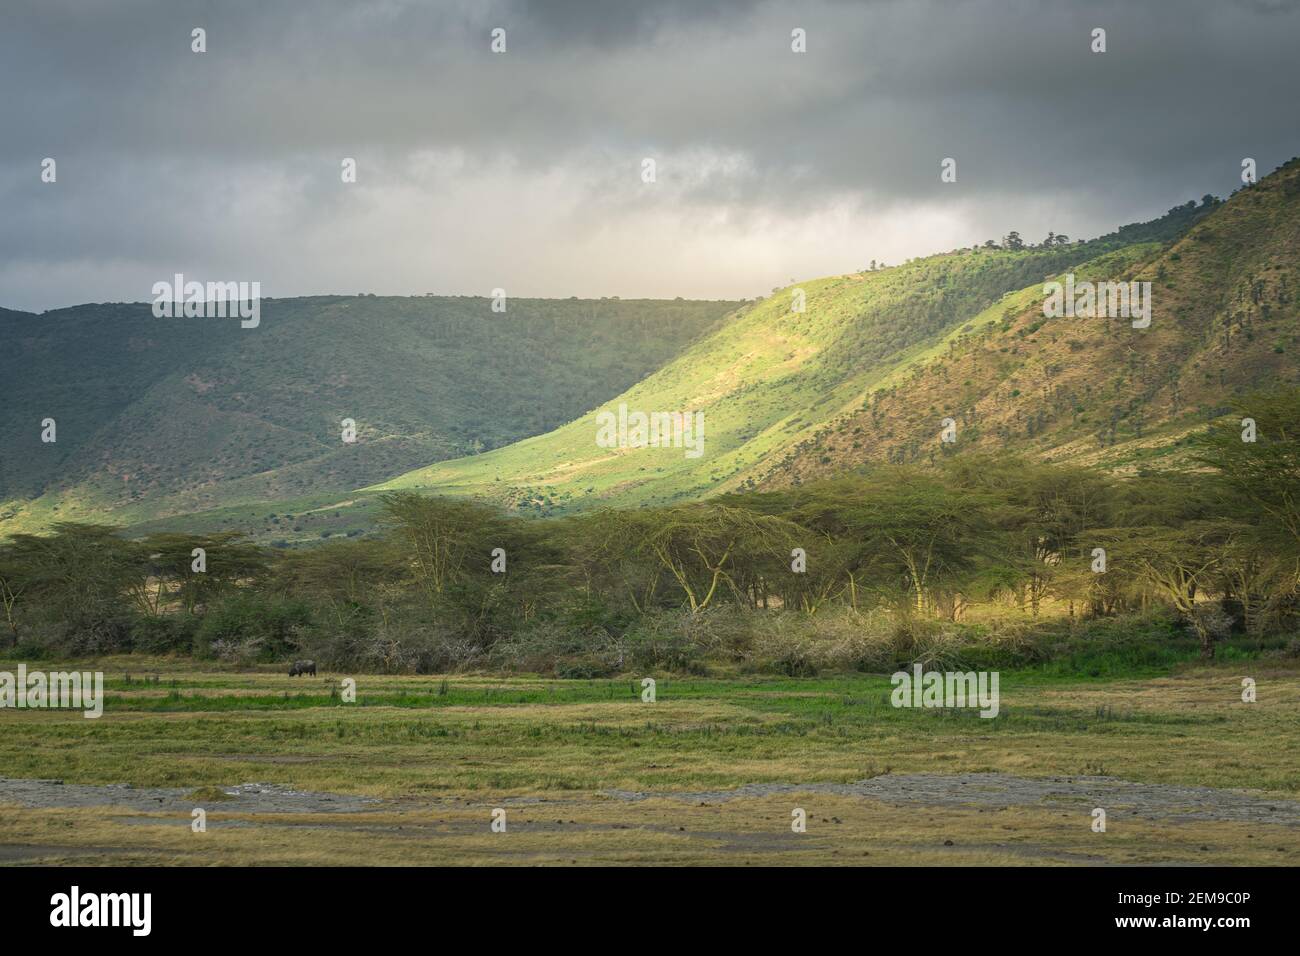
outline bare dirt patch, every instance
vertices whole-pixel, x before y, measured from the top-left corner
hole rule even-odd
[[[888,774],[851,783],[753,784],[728,790],[598,791],[504,795],[481,791],[374,798],[301,790],[261,782],[195,789],[65,784],[55,780],[0,779],[0,866],[73,861],[125,865],[170,860],[172,865],[327,865],[345,858],[380,865],[567,864],[697,864],[719,861],[765,864],[842,863],[862,865],[1135,865],[1173,862],[1200,865],[1286,865],[1300,858],[1300,802],[1248,792],[1164,784],[1144,784],[1098,776],[1021,777],[997,773]],[[489,829],[490,812],[497,806],[508,809],[509,836]],[[1097,806],[1106,808],[1110,828],[1104,837],[1092,831],[1090,813]],[[200,805],[208,812],[205,836],[191,833],[191,810]],[[791,832],[792,807],[807,808],[807,832]]]
[[[1027,778],[997,773],[959,774],[888,774],[848,784],[820,783],[797,784],[787,783],[751,784],[728,790],[694,791],[601,791],[601,796],[627,802],[661,798],[709,804],[787,794],[816,793],[876,800],[891,804],[942,807],[1069,809],[1105,808],[1109,814],[1127,814],[1154,820],[1265,823],[1300,828],[1300,802],[1208,787],[1140,783],[1102,776]],[[125,784],[109,785],[66,784],[57,780],[0,779],[0,803],[43,809],[110,807],[141,811],[189,810],[196,802],[191,788],[141,788]],[[224,795],[221,810],[236,814],[357,812],[410,803],[410,799],[395,801],[341,794],[297,790],[269,783],[246,783],[219,788]],[[507,805],[567,802],[537,797],[512,797],[495,801]]]
[[[947,775],[925,774],[884,775],[850,784],[751,784],[731,790],[687,792],[676,791],[654,792],[604,791],[606,796],[631,801],[660,797],[691,801],[716,802],[781,794],[821,793],[868,798],[894,804],[912,804],[931,807],[1050,808],[1057,806],[1071,809],[1102,807],[1110,814],[1124,813],[1156,820],[1191,821],[1255,822],[1300,827],[1300,802],[1252,795],[1246,792],[1203,787],[1136,783],[1111,777],[1087,776],[1028,778],[996,773],[972,773]]]
[[[110,807],[141,811],[188,811],[196,805],[192,788],[139,788],[127,784],[101,785],[66,784],[57,780],[0,779],[0,804],[13,804],[32,809],[58,809]],[[240,813],[283,813],[354,812],[373,808],[380,801],[347,795],[301,791],[267,783],[246,783],[221,789],[227,798],[220,803],[223,810]]]

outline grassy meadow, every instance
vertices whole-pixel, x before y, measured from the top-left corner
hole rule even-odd
[[[75,667],[105,672],[105,716],[91,721],[77,712],[10,710],[0,713],[2,777],[59,780],[48,806],[24,805],[0,788],[0,863],[421,864],[579,863],[1128,864],[1134,863],[1295,864],[1300,855],[1296,813],[1223,818],[1179,788],[1245,791],[1292,809],[1300,781],[1300,661],[1244,651],[1209,666],[1189,659],[1120,678],[1093,663],[1074,672],[1035,667],[1001,674],[1001,713],[991,720],[968,711],[893,708],[888,676],[863,674],[801,678],[659,676],[654,703],[642,701],[640,679],[564,680],[529,677],[357,675],[355,704],[341,699],[342,673],[300,678],[262,671],[237,671],[187,659],[127,657],[41,664],[47,671]],[[363,800],[339,810],[312,799],[299,811],[253,812],[227,791],[252,781],[280,790]],[[1110,804],[1107,832],[1093,833],[1088,779],[1104,776],[1156,787],[1130,806],[1121,794]],[[154,810],[121,805],[132,792],[118,786],[90,805],[58,806],[58,787],[119,785],[176,790]],[[971,799],[989,774],[1006,781],[1059,780],[1060,795]],[[940,774],[942,797],[852,792],[857,781],[888,782]],[[208,832],[191,832],[191,807],[206,809]],[[797,806],[807,812],[807,832],[791,832],[791,812]],[[1258,701],[1241,702],[1242,677],[1257,681]],[[489,829],[492,809],[506,810],[506,833]]]

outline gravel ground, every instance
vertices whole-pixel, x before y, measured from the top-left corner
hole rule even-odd
[[[653,798],[667,798],[696,803],[714,803],[779,794],[823,793],[871,799],[893,804],[938,807],[1018,807],[1105,808],[1109,814],[1128,814],[1155,820],[1256,822],[1300,827],[1300,802],[1204,787],[1136,783],[1109,777],[1085,776],[1027,778],[995,773],[963,774],[889,774],[849,784],[751,784],[729,790],[699,791],[601,791],[604,797],[632,802]],[[179,810],[187,813],[197,803],[190,788],[139,788],[123,784],[105,786],[65,784],[57,780],[0,779],[0,804],[14,804],[31,808],[113,807],[139,811]],[[394,805],[392,801],[337,794],[299,791],[272,784],[250,783],[222,788],[228,798],[211,806],[234,813],[348,813]],[[518,805],[553,801],[524,797],[499,802]]]
[[[715,802],[785,793],[824,793],[869,798],[893,804],[932,806],[1105,808],[1109,814],[1128,813],[1144,818],[1183,821],[1241,821],[1300,826],[1300,802],[1256,796],[1246,792],[1202,787],[1135,783],[1111,777],[1084,776],[1027,778],[995,773],[885,775],[849,784],[751,784],[732,790],[687,792],[675,791],[653,792],[604,791],[605,796],[632,801],[661,797],[697,802]]]
[[[59,808],[116,807],[140,811],[181,810],[188,814],[195,805],[204,801],[194,799],[192,788],[140,788],[125,784],[109,785],[91,785],[69,784],[54,780],[0,778],[0,804],[16,804],[30,808]],[[229,797],[211,806],[237,813],[353,812],[372,808],[381,801],[345,795],[299,791],[272,784],[248,783],[222,789]]]

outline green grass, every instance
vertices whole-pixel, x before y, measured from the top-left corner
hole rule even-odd
[[[184,783],[187,787],[232,783],[226,764],[203,760],[201,740],[224,753],[317,753],[323,771],[333,763],[330,753],[341,740],[381,745],[381,750],[354,755],[374,771],[298,778],[292,768],[275,768],[284,783],[354,792],[400,792],[445,784],[479,788],[485,783],[426,753],[386,766],[408,741],[455,740],[445,758],[459,760],[480,753],[520,754],[540,741],[593,752],[574,763],[574,753],[552,754],[582,787],[649,786],[652,777],[637,769],[661,750],[689,754],[698,768],[675,779],[675,785],[737,786],[753,779],[848,780],[866,772],[851,753],[887,754],[916,770],[926,766],[926,754],[956,746],[986,752],[979,765],[999,766],[998,746],[1017,747],[1044,734],[1069,750],[1124,736],[1151,753],[1134,753],[1125,766],[1151,771],[1149,778],[1225,785],[1209,765],[1163,765],[1157,738],[1171,734],[1257,751],[1276,789],[1300,789],[1300,771],[1277,759],[1300,735],[1282,719],[1299,700],[1300,676],[1265,657],[1202,668],[1188,662],[1149,665],[1124,678],[1069,673],[1063,664],[1001,673],[1001,715],[988,721],[971,712],[893,708],[887,675],[716,679],[658,677],[656,703],[642,703],[638,678],[576,681],[534,678],[446,677],[357,675],[357,702],[343,703],[338,693],[343,674],[295,679],[279,674],[169,670],[170,661],[117,658],[110,661],[43,663],[42,668],[91,667],[107,670],[105,716],[96,722],[56,712],[8,712],[0,759],[13,773],[89,782]],[[524,789],[542,785],[537,769],[540,751],[517,763],[493,759],[495,778]],[[1278,681],[1290,703],[1278,702],[1276,692],[1261,692],[1273,705],[1247,709],[1238,702],[1241,668],[1261,682]],[[1183,683],[1205,698],[1195,709],[1162,704],[1158,695],[1136,704],[1132,694]],[[1043,760],[1040,772],[1081,772],[1078,764]],[[620,753],[595,759],[603,740],[619,741]],[[158,683],[134,675],[158,671]],[[797,754],[780,741],[799,739]],[[179,766],[164,757],[186,755]]]

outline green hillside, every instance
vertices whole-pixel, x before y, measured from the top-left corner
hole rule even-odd
[[[323,299],[334,322],[344,309],[380,309],[358,354],[341,346],[291,375],[270,376],[262,395],[329,395],[329,402],[289,402],[304,418],[292,427],[267,406],[255,420],[280,424],[306,447],[295,461],[238,474],[231,464],[211,488],[192,483],[160,499],[130,485],[141,500],[113,507],[109,516],[141,530],[241,530],[287,545],[373,530],[379,494],[397,489],[479,497],[527,514],[555,514],[587,507],[661,504],[724,492],[789,485],[880,462],[921,463],[974,451],[1008,451],[1126,471],[1179,462],[1190,434],[1224,412],[1229,400],[1257,387],[1299,381],[1296,289],[1300,287],[1300,163],[1294,161],[1224,203],[1209,197],[1092,241],[1015,248],[961,249],[890,268],[807,281],[719,317],[726,303],[548,303],[553,319],[523,324],[531,339],[467,318],[435,347],[412,347],[422,309],[485,308],[483,300]],[[1082,281],[1150,281],[1153,316],[1149,328],[1133,329],[1127,319],[1044,317],[1043,283],[1070,273]],[[599,447],[597,414],[622,406],[641,412],[703,412],[704,454],[689,458],[682,448]],[[157,394],[134,397],[132,427],[192,449],[191,462],[213,442],[193,414],[168,427],[166,416],[200,402],[163,375]],[[212,397],[202,406],[224,408],[238,395],[232,368],[216,375],[210,362],[188,392]],[[364,427],[358,446],[340,446],[331,432],[346,412]],[[353,410],[386,400],[383,428]],[[86,510],[104,506],[103,483],[74,486],[95,491]],[[39,509],[49,497],[21,511],[47,520],[67,513]],[[957,441],[940,442],[941,422],[955,420]],[[549,387],[567,401],[548,405],[536,397]],[[244,420],[214,413],[215,428]],[[444,413],[436,430],[420,409]],[[792,309],[796,288],[805,295],[805,311]],[[505,421],[527,436],[511,443]],[[393,478],[418,455],[422,467]],[[438,356],[440,375],[420,375]],[[654,319],[657,314],[675,315],[676,326]],[[609,385],[622,373],[631,387]],[[567,305],[575,320],[557,321]]]
[[[1295,332],[1283,315],[1295,284],[1295,166],[1225,204],[1211,198],[1177,207],[1160,220],[1133,225],[1096,240],[1019,249],[962,249],[886,269],[808,281],[740,309],[736,318],[601,408],[705,413],[705,454],[692,460],[679,448],[598,448],[595,412],[555,430],[484,455],[432,464],[370,490],[411,489],[482,497],[543,515],[596,504],[653,504],[841,472],[872,461],[918,461],[938,455],[941,419],[957,419],[960,439],[950,452],[984,446],[1027,448],[1045,454],[1067,445],[1073,454],[1123,457],[1162,424],[1205,413],[1259,369],[1264,377],[1294,376],[1294,351],[1273,354],[1274,339]],[[1129,335],[1107,320],[1060,319],[1043,326],[1043,281],[1066,272],[1093,279],[1151,278],[1158,281],[1153,328]],[[1214,316],[1230,302],[1238,305],[1229,322],[1257,330],[1257,348],[1234,344],[1214,367],[1188,374],[1213,376],[1214,388],[1191,391],[1185,382],[1179,404],[1154,406],[1118,419],[1117,405],[1137,401],[1165,376],[1176,352],[1181,369],[1214,340]],[[1240,296],[1262,280],[1259,307],[1272,312],[1256,320]],[[806,312],[791,309],[795,287],[806,294]],[[1160,372],[1132,376],[1150,357]],[[1133,388],[1121,395],[1116,375]]]
[[[1300,160],[1295,161],[1232,197],[1172,244],[1137,244],[1096,259],[1075,270],[1077,279],[1151,282],[1150,328],[1135,329],[1127,319],[1044,317],[1042,285],[1032,286],[952,329],[923,356],[892,371],[858,406],[810,431],[754,474],[756,484],[775,486],[830,475],[858,463],[935,461],[936,456],[1011,449],[1047,459],[1097,465],[1122,474],[1179,464],[1185,456],[1191,436],[1228,411],[1231,399],[1271,386],[1300,384]],[[946,445],[937,439],[942,418],[956,420],[959,441]]]
[[[510,299],[505,313],[493,313],[488,299],[468,297],[379,297],[366,295],[263,300],[260,327],[241,330],[237,319],[155,319],[148,304],[96,304],[35,314],[0,310],[0,533],[44,527],[54,520],[79,518],[131,523],[252,502],[319,496],[321,501],[430,462],[490,450],[570,421],[658,368],[734,309],[736,302]],[[344,444],[341,421],[349,417],[357,423],[357,442]],[[41,421],[57,422],[57,442],[41,442]]]

